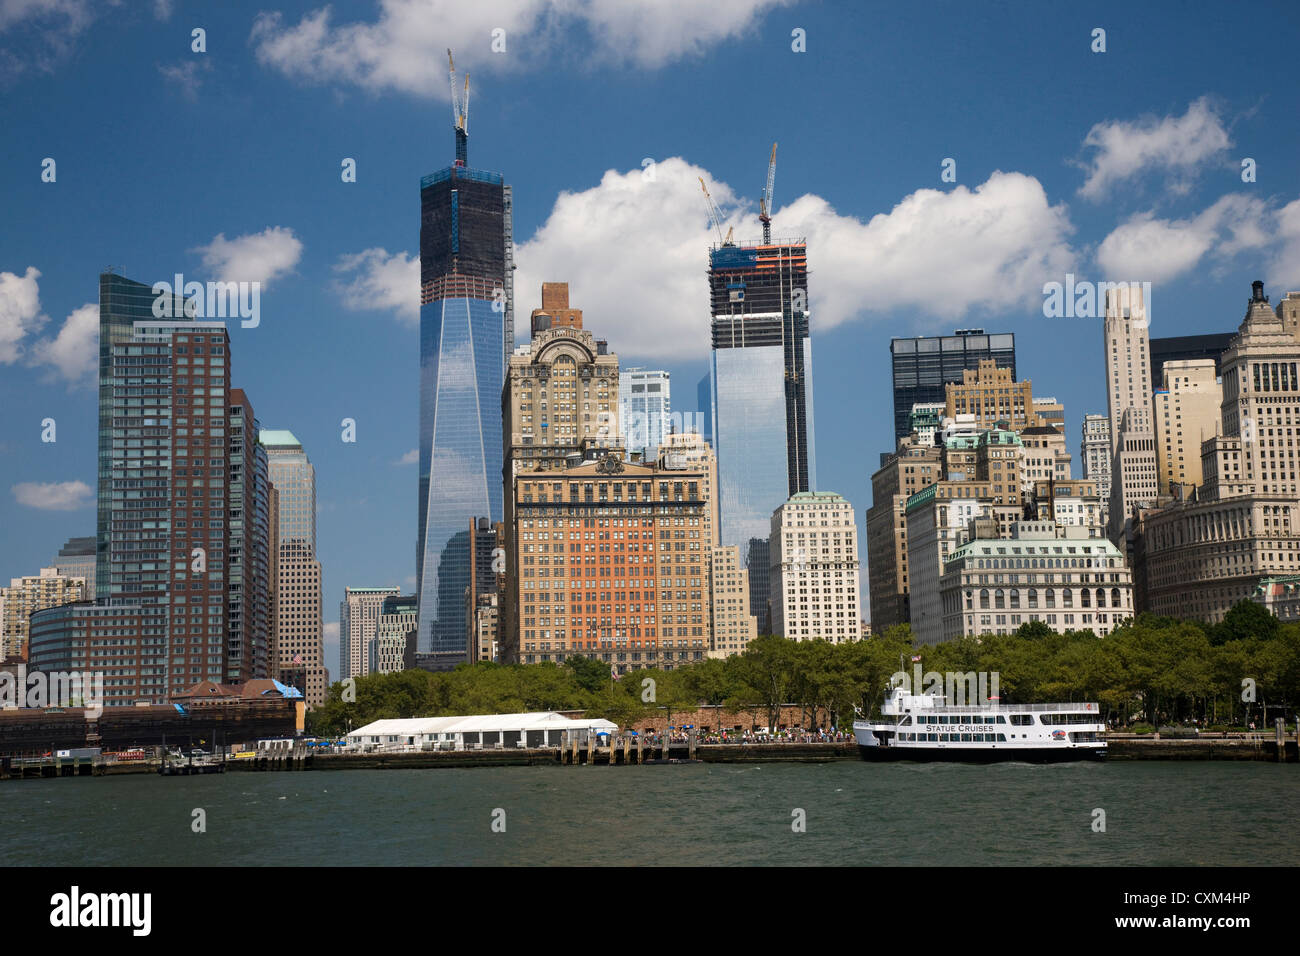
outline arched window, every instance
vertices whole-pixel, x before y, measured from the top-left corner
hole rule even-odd
[[[1080,589],[1081,606],[1085,608],[1091,607],[1091,595],[1089,589],[1085,587]]]
[[[1030,588],[1028,591],[1028,606],[1030,609],[1034,609],[1038,608],[1038,592],[1036,588]]]
[[[1068,608],[1073,608],[1073,590],[1067,587],[1068,588],[1063,588],[1062,594],[1063,600],[1063,607]]]
[[[1018,589],[1011,589],[1009,593],[1010,595],[1010,609],[1017,610],[1021,608],[1020,598],[1020,593]]]
[[[995,600],[995,609],[1005,609],[1005,592],[1001,589],[997,589],[995,592],[994,602]]]
[[[973,592],[969,590],[965,591],[966,605],[967,610],[973,609]]]
[[[1118,588],[1112,588],[1111,593],[1111,606],[1114,608],[1118,608],[1122,606],[1121,593]]]
[[[1047,588],[1045,592],[1046,598],[1046,608],[1050,609],[1054,609],[1056,605],[1055,589],[1051,588]]]
[[[988,589],[982,589],[980,593],[980,609],[990,609],[990,597]]]
[[[1106,593],[1104,588],[1096,588],[1096,604],[1098,608],[1102,608],[1106,607]]]

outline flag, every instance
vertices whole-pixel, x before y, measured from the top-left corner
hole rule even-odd
[[[302,664],[302,657],[299,653],[293,657],[292,662],[295,664]]]
[[[919,654],[915,656],[911,657],[911,661],[914,663],[920,662],[922,658]]]

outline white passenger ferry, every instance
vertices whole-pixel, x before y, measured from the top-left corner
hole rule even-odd
[[[913,695],[896,686],[882,706],[882,719],[857,719],[853,726],[861,757],[870,761],[900,760],[989,762],[1002,761],[1050,762],[1104,759],[1106,753],[1105,726],[1096,703],[1013,705],[994,704],[951,706],[942,694]]]

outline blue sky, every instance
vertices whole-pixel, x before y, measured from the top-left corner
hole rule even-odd
[[[93,533],[95,460],[94,317],[98,273],[110,263],[137,280],[245,278],[264,282],[258,328],[232,328],[232,384],[246,389],[264,426],[294,430],[317,467],[326,620],[335,621],[344,585],[414,587],[416,465],[400,463],[417,444],[416,271],[419,178],[452,159],[445,47],[471,75],[470,164],[503,172],[515,190],[516,310],[521,331],[545,280],[570,281],[573,303],[628,364],[670,369],[676,408],[691,412],[708,357],[706,255],[711,233],[696,176],[704,176],[738,237],[757,236],[757,204],[771,142],[779,141],[774,234],[808,236],[819,485],[868,508],[871,471],[892,442],[888,338],[972,326],[1017,333],[1019,375],[1064,402],[1076,469],[1081,416],[1106,411],[1098,321],[1044,318],[1042,283],[1076,277],[1153,282],[1152,336],[1235,330],[1256,277],[1273,297],[1300,286],[1300,136],[1293,59],[1300,9],[1294,2],[1248,4],[824,3],[555,0],[475,2],[198,3],[0,0],[0,403],[0,578],[35,572],[69,536]],[[42,418],[57,419],[57,442],[40,442]],[[358,442],[340,441],[342,418],[357,420]],[[357,183],[340,181],[343,158],[357,160]],[[940,181],[943,159],[956,160],[956,183]],[[1255,160],[1256,182],[1242,182],[1242,159]],[[193,52],[193,29],[205,29],[206,52]],[[45,157],[55,159],[55,182],[41,180]],[[1105,29],[1105,52],[1092,52],[1094,29]],[[794,30],[804,30],[806,52],[792,50]]]

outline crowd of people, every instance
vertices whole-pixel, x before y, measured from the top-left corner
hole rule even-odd
[[[741,731],[700,731],[696,737],[697,744],[728,744],[743,745],[766,744],[808,744],[853,742],[853,733],[835,729],[827,730],[816,729],[806,730],[796,729],[773,732]],[[662,746],[665,735],[647,732],[641,735],[643,743],[653,746]],[[689,741],[688,734],[676,732],[668,735],[668,743],[686,745]]]

